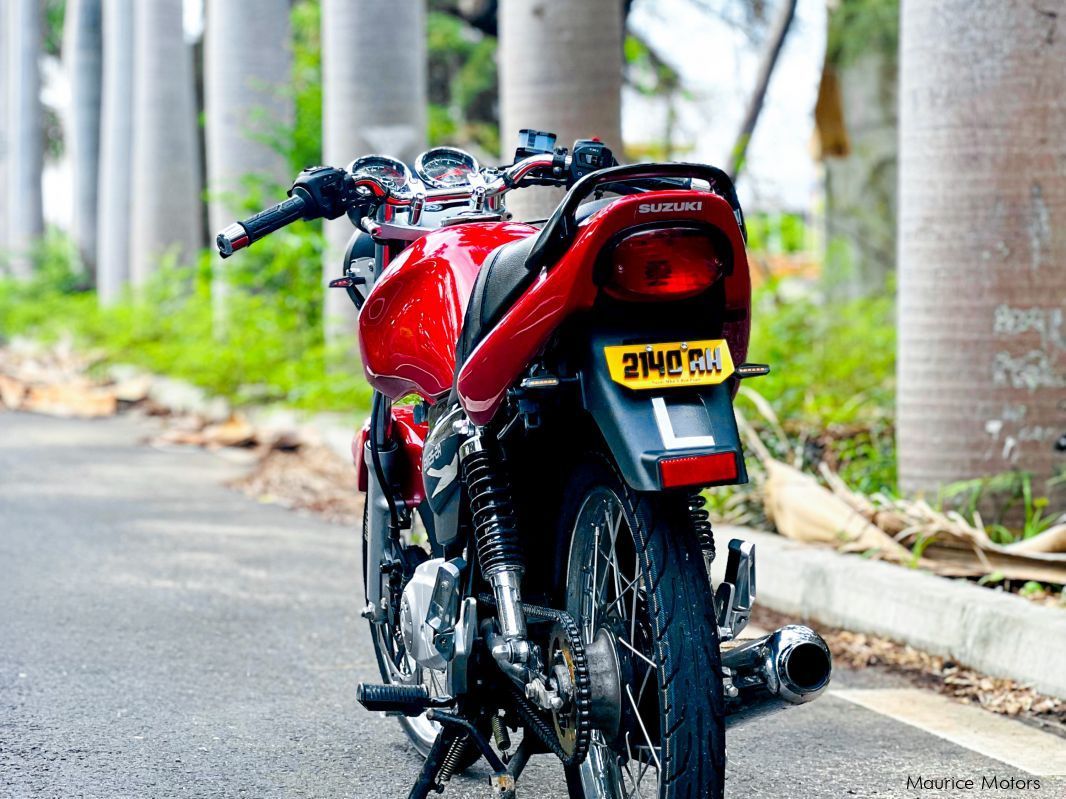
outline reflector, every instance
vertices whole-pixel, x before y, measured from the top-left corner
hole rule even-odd
[[[666,458],[659,461],[660,476],[664,488],[701,485],[713,485],[733,482],[737,479],[738,473],[736,454],[732,452],[721,452],[712,454]]]

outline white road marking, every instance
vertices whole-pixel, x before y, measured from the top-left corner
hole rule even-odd
[[[829,694],[917,728],[988,757],[995,759],[1036,776],[1066,776],[1066,740],[1010,719],[998,716],[977,706],[959,703],[939,694],[915,689],[830,689]]]

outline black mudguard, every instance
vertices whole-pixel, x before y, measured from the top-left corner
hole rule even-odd
[[[728,381],[718,385],[656,390],[634,391],[612,381],[603,352],[603,346],[619,343],[616,338],[591,337],[591,350],[581,377],[583,404],[596,423],[627,483],[637,491],[663,491],[658,464],[662,458],[730,452],[737,456],[737,478],[731,484],[744,484],[748,480]]]

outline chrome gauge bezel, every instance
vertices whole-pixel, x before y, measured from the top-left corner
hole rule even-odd
[[[387,186],[391,194],[398,197],[406,197],[412,195],[412,184],[413,176],[411,170],[401,161],[390,156],[378,154],[369,154],[353,160],[348,168],[349,173],[354,175],[363,170],[368,162],[385,162],[394,167],[403,175],[404,183],[399,187]]]
[[[440,146],[426,151],[419,155],[415,162],[414,169],[417,176],[425,185],[434,188],[452,188],[464,185],[469,185],[469,179],[462,183],[448,183],[437,180],[430,176],[426,170],[426,166],[435,156],[444,155],[456,156],[469,162],[473,174],[480,172],[481,166],[476,158],[470,153],[459,148]]]

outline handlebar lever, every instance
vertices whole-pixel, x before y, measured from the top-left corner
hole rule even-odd
[[[226,258],[266,236],[300,219],[309,220],[320,218],[336,219],[361,202],[373,201],[374,193],[361,188],[346,170],[323,166],[317,166],[302,170],[290,190],[288,199],[245,220],[233,223],[217,235],[216,242],[220,256]]]

